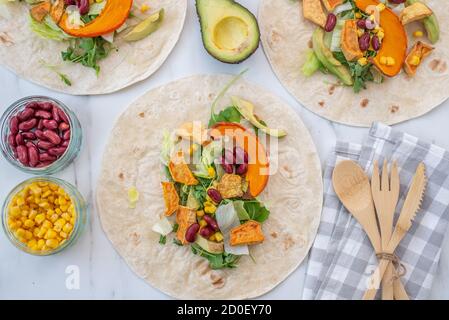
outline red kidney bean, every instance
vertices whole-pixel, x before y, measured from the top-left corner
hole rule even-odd
[[[24,122],[21,122],[18,127],[20,131],[29,131],[35,127],[36,127],[37,123],[37,119],[35,118],[33,118],[29,120]]]
[[[207,223],[209,227],[211,227],[214,231],[218,231],[219,229],[218,223],[217,223],[215,219],[208,215],[204,215],[203,218]]]
[[[23,137],[21,133],[18,133],[15,137],[16,144],[17,146],[21,145],[25,145],[25,142]]]
[[[18,159],[23,165],[27,166],[29,165],[28,160],[28,151],[27,147],[23,145],[19,145],[16,150],[17,150],[17,155]]]
[[[28,151],[29,165],[32,167],[36,167],[39,162],[39,153],[37,147],[31,142],[29,142],[26,144]]]
[[[236,174],[241,175],[243,175],[247,173],[248,169],[248,164],[241,164],[237,166],[236,170]]]
[[[48,120],[46,119],[42,121],[44,127],[51,130],[54,130],[58,128],[58,122],[54,120]]]
[[[65,0],[65,3],[67,6],[72,5],[76,5],[76,1],[74,0]]]
[[[31,140],[35,140],[36,138],[36,137],[35,133],[31,132],[24,132],[21,134],[24,139]]]
[[[239,147],[235,147],[234,150],[234,154],[235,164],[241,164],[248,163],[248,154],[246,151]]]
[[[37,145],[40,149],[47,150],[52,148],[56,146],[52,143],[47,141],[41,140],[39,141],[38,141]]]
[[[33,117],[35,112],[32,108],[25,108],[23,111],[18,114],[18,116],[17,116],[20,122],[26,121]]]
[[[46,111],[52,111],[53,105],[54,107],[53,103],[49,102],[39,102],[39,109]]]
[[[71,138],[71,132],[72,131],[68,130],[64,132],[62,138],[64,139],[62,140],[69,141]]]
[[[47,138],[43,135],[43,131],[39,129],[38,129],[34,131],[35,136],[39,139],[43,140],[47,140]]]
[[[59,145],[61,143],[61,139],[58,134],[55,131],[49,130],[48,129],[43,131],[43,135],[45,136],[47,140],[55,145]]]
[[[67,116],[63,110],[58,107],[56,107],[58,111],[59,115],[61,119],[61,120],[67,124],[69,124],[69,120]]]
[[[42,168],[47,167],[53,163],[55,161],[40,161],[36,166],[36,168]]]
[[[331,13],[329,13],[326,23],[324,28],[326,32],[331,32],[333,31],[335,27],[337,22],[337,18],[335,14]]]
[[[224,163],[225,161],[226,160],[222,160],[222,164],[221,165],[226,174],[232,174],[234,172],[234,168],[233,165]]]
[[[17,146],[15,138],[15,135],[11,133],[8,136],[8,142],[11,147],[14,148]]]
[[[63,155],[65,152],[67,148],[65,147],[56,147],[48,149],[48,153],[51,155],[58,157]]]
[[[234,154],[231,150],[225,149],[223,154],[223,158],[224,162],[222,163],[229,164],[234,164],[235,162]]]
[[[61,145],[61,147],[63,147],[67,148],[69,146],[70,142],[71,141],[68,140],[64,141]]]
[[[13,116],[10,120],[10,130],[11,134],[16,135],[19,131],[19,118],[18,120],[17,116]]]
[[[39,160],[42,162],[54,162],[56,159],[56,157],[48,154],[49,153],[43,152],[45,153],[40,153],[39,156]]]
[[[50,112],[42,110],[38,110],[40,111],[36,111],[35,114],[36,117],[44,119],[50,119],[52,118],[52,114]]]
[[[362,51],[365,51],[369,49],[370,45],[371,37],[369,33],[367,32],[366,31],[359,39],[359,46]]]
[[[357,23],[358,28],[362,29],[366,29],[366,20],[362,19],[363,20],[358,20]]]
[[[55,106],[53,106],[52,111],[52,116],[53,120],[57,121],[55,122],[60,122],[61,120],[60,116],[59,115],[58,108]]]
[[[379,51],[381,48],[381,43],[378,36],[376,35],[374,36],[373,37],[371,41],[372,46],[375,51]]]
[[[218,204],[219,203],[222,201],[222,197],[220,193],[217,189],[211,188],[207,190],[207,194],[212,200],[214,202]]]
[[[194,223],[196,224],[192,224],[187,230],[185,236],[186,241],[191,243],[195,242],[196,238],[198,232],[200,227],[198,223]]]
[[[388,1],[394,4],[401,4],[405,2],[407,0],[390,0]]]
[[[26,106],[26,108],[36,109],[40,109],[38,108],[40,107],[38,102],[36,102],[32,101],[34,102],[29,102]]]
[[[208,238],[214,234],[215,232],[212,228],[208,227],[203,227],[205,228],[201,228],[200,232],[199,232],[201,236],[205,237],[203,238]]]
[[[70,126],[65,122],[61,122],[59,125],[59,130],[64,131],[68,130],[69,128],[70,130]]]
[[[37,129],[42,130],[44,129],[43,123],[43,119],[40,119],[38,122]]]

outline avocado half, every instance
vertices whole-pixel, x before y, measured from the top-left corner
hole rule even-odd
[[[196,7],[201,27],[203,44],[208,53],[218,60],[227,63],[235,64],[243,61],[249,57],[257,50],[260,40],[260,32],[256,17],[246,8],[232,0],[196,0]]]

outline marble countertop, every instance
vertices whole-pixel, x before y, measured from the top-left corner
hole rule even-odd
[[[162,68],[149,79],[115,94],[90,97],[76,97],[56,93],[33,84],[0,67],[0,93],[1,101],[0,112],[4,111],[9,104],[22,97],[36,94],[52,96],[62,101],[75,110],[83,126],[85,139],[81,154],[71,166],[56,176],[75,184],[90,203],[90,220],[83,235],[74,246],[60,254],[48,257],[34,257],[21,252],[11,245],[4,234],[0,231],[0,299],[168,299],[169,297],[148,285],[135,275],[115,251],[103,232],[93,204],[93,197],[104,148],[116,118],[123,112],[129,103],[150,89],[173,80],[195,74],[218,73],[237,73],[245,68],[249,68],[246,79],[267,88],[288,102],[302,118],[309,130],[317,147],[322,163],[326,161],[337,139],[357,142],[361,142],[369,129],[348,127],[330,122],[311,113],[294,100],[280,84],[273,73],[261,48],[248,60],[241,65],[227,65],[214,60],[203,50],[193,1],[189,1],[186,25],[178,44]],[[396,128],[449,149],[449,100],[441,106],[423,117],[396,126]],[[305,269],[305,262],[286,280],[262,299],[300,299]],[[431,297],[435,299],[449,299],[449,242],[445,240],[437,278],[435,279]],[[8,192],[16,185],[30,176],[15,169],[1,156],[0,161],[0,201],[3,202]],[[73,271],[73,265],[80,273],[80,289],[68,290],[66,280]],[[257,13],[258,1],[240,0],[242,4]]]

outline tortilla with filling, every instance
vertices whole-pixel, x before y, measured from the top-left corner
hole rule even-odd
[[[211,76],[195,76],[173,82],[150,91],[133,103],[118,120],[112,132],[104,154],[102,168],[96,191],[97,206],[103,229],[115,248],[137,275],[156,288],[173,297],[184,299],[235,299],[252,298],[265,294],[287,278],[299,265],[307,255],[316,234],[321,214],[323,192],[320,163],[310,135],[298,115],[285,103],[267,90],[240,80],[233,86],[221,101],[219,107],[229,106],[232,96],[238,96],[253,103],[256,107],[258,116],[272,126],[285,128],[289,134],[278,142],[279,155],[277,163],[272,156],[270,166],[273,170],[277,167],[276,173],[270,177],[267,187],[261,195],[261,201],[267,203],[271,212],[269,219],[261,226],[266,239],[263,243],[249,248],[256,263],[248,256],[241,257],[237,269],[211,270],[206,259],[193,255],[189,246],[180,247],[172,243],[175,234],[168,235],[166,245],[159,244],[159,235],[151,230],[165,210],[165,206],[160,186],[161,175],[159,154],[164,130],[174,131],[185,122],[194,121],[208,122],[212,101],[232,77],[215,75]],[[129,209],[125,192],[130,186],[135,186],[140,191],[139,210]]]

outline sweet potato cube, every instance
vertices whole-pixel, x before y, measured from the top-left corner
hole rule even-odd
[[[230,233],[230,242],[231,246],[244,245],[252,245],[261,243],[264,241],[264,237],[260,223],[252,220],[232,229]]]
[[[167,182],[163,182],[161,183],[163,190],[163,195],[166,208],[165,215],[166,216],[171,216],[179,207],[179,197],[174,185],[174,183]]]
[[[193,224],[196,223],[196,211],[187,207],[181,206],[179,206],[176,216],[176,221],[178,225],[177,236],[177,238],[183,245],[187,243],[187,241],[185,238],[186,232],[189,227]]]
[[[346,59],[349,61],[353,61],[359,58],[363,57],[363,53],[360,49],[359,44],[359,40],[357,30],[357,24],[356,20],[346,20],[344,26],[342,30],[341,41],[341,47]]]
[[[327,17],[323,9],[321,2],[321,0],[303,0],[303,14],[306,19],[314,23],[323,28],[324,28],[327,20]]]
[[[37,21],[40,22],[42,22],[47,15],[48,14],[49,14],[51,9],[51,5],[50,1],[46,1],[32,7],[30,11],[31,16]]]
[[[242,183],[243,183],[242,179],[239,175],[231,174],[224,174],[219,183],[217,187],[218,190],[223,198],[226,199],[241,197],[242,197],[244,193],[242,187]]]
[[[418,41],[414,46],[407,57],[404,66],[404,68],[407,74],[412,77],[415,75],[418,68],[421,64],[424,59],[431,54],[434,49],[434,47],[420,41]]]
[[[200,182],[193,176],[193,174],[188,166],[185,161],[183,152],[179,151],[174,155],[170,161],[169,166],[169,170],[172,177],[176,182],[182,183],[186,185],[196,185]]]
[[[55,23],[58,24],[61,19],[65,9],[64,0],[56,0],[52,6],[50,11],[50,15]]]

